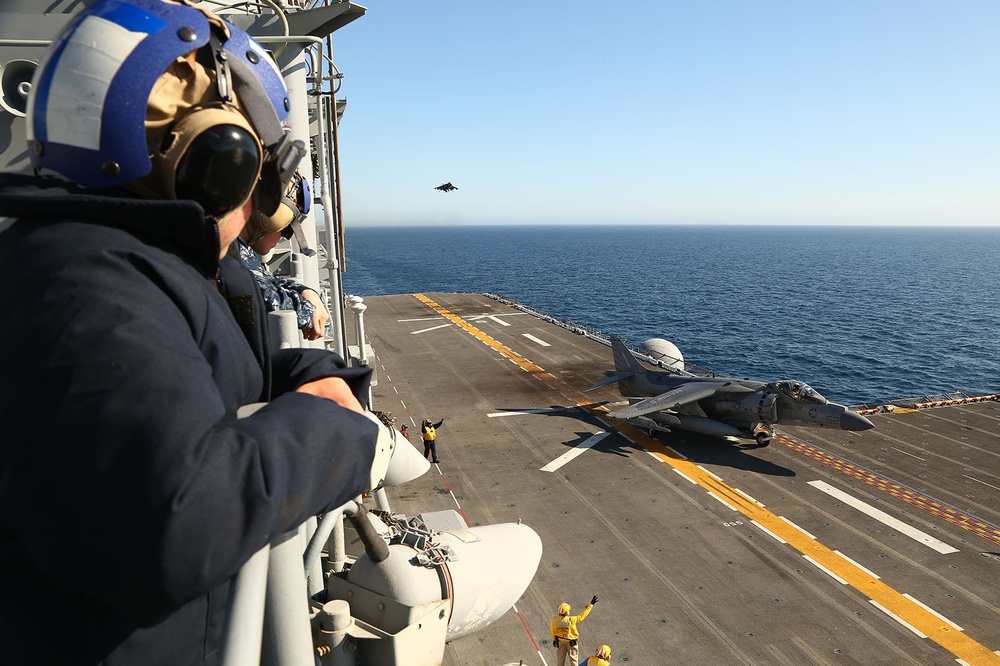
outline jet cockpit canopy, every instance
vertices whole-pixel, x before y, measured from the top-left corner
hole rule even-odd
[[[820,404],[827,404],[828,400],[807,384],[793,380],[786,380],[777,382],[772,385],[775,389],[784,395],[799,403]]]

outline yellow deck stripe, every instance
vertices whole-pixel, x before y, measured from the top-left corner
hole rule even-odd
[[[745,516],[781,538],[790,546],[827,569],[879,605],[968,664],[1000,664],[1000,656],[955,628],[939,617],[874,577],[868,572],[789,524],[765,508],[756,504],[693,463],[681,458],[656,440],[623,422],[615,421],[615,427],[662,460],[705,489],[723,499]],[[440,314],[515,363],[523,369],[556,388],[565,395],[564,388],[579,393],[552,375],[422,294],[414,294],[417,298]],[[582,400],[575,403],[603,417],[607,411],[604,407],[595,406],[591,401]]]

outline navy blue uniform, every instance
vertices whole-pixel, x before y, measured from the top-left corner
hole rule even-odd
[[[218,233],[194,202],[108,198],[58,182],[0,173],[0,216],[21,218],[0,235],[0,280],[5,292],[0,331],[0,635],[4,663],[181,664],[217,662],[230,579],[253,553],[309,516],[341,504],[366,489],[377,432],[374,423],[325,399],[292,391],[302,383],[327,376],[343,376],[359,399],[367,393],[368,370],[346,369],[338,355],[315,349],[285,350],[270,360],[259,325],[263,307],[251,276],[234,262],[220,270]],[[273,400],[251,417],[237,421],[236,408],[269,397]]]
[[[237,239],[235,246],[243,266],[252,273],[259,287],[265,303],[265,307],[268,312],[279,310],[291,310],[296,312],[298,329],[306,331],[312,328],[315,305],[304,297],[303,293],[311,288],[292,279],[273,275],[264,265],[259,255],[241,239]]]

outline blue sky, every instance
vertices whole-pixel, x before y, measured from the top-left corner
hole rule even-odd
[[[604,223],[715,223],[1000,225],[1000,0],[859,0],[821,1],[726,0],[500,3],[441,0],[433,3],[369,0],[367,15],[334,33],[335,61],[345,76],[339,95],[349,101],[340,129],[345,220],[350,224]],[[461,188],[447,195],[431,188],[447,180]]]

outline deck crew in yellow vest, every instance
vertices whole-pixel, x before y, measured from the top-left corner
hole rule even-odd
[[[550,631],[553,644],[557,649],[557,660],[558,666],[566,666],[567,657],[571,666],[576,666],[579,662],[579,653],[577,645],[579,637],[579,633],[577,629],[577,624],[586,618],[599,599],[595,595],[588,606],[578,615],[573,616],[569,615],[571,608],[569,604],[564,602],[559,605],[556,616],[552,618]]]
[[[424,457],[426,458],[430,454],[432,463],[438,463],[439,459],[436,450],[436,429],[442,426],[444,419],[443,417],[439,422],[433,424],[430,419],[424,419],[421,428],[421,433],[424,444]]]

